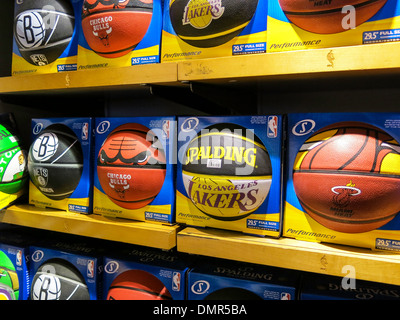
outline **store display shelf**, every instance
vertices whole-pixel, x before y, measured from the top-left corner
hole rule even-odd
[[[342,277],[350,275],[349,270],[356,274],[350,273],[358,279],[400,285],[400,255],[393,252],[376,252],[366,249],[338,245],[309,242],[285,238],[275,239],[251,236],[235,232],[206,228],[199,228],[187,227],[177,233],[177,249],[182,252],[226,259],[273,266]]]
[[[325,76],[329,77],[338,76],[343,77],[347,76],[374,75],[394,73],[400,73],[400,61],[397,56],[400,49],[400,43],[388,43],[358,46],[341,47],[273,53],[216,58],[210,59],[182,61],[178,63],[178,81],[193,81],[225,83],[239,82],[247,80],[262,80],[260,81],[283,79],[305,79]]]
[[[400,73],[400,61],[397,56],[400,49],[400,42],[308,50],[306,50],[204,59],[181,61],[116,68],[104,68],[66,72],[51,74],[41,74],[5,77],[0,78],[0,94],[11,94],[63,92],[101,90],[111,91],[113,90],[139,88],[144,84],[154,84],[170,86],[178,86],[184,83],[194,81],[213,83],[233,83],[247,81],[275,81],[279,79],[306,79],[318,77],[333,77],[387,75]]]
[[[132,244],[158,248],[168,250],[176,247],[176,236],[179,229],[179,225],[166,225],[113,218],[109,218],[94,214],[87,215],[76,213],[71,213],[59,210],[39,208],[26,204],[12,206],[0,212],[0,222],[16,225],[60,232],[77,235]]]
[[[111,68],[94,69],[48,74],[41,74],[5,77],[0,78],[0,94],[8,94],[13,93],[17,94],[28,93],[43,93],[80,91],[99,90],[103,89],[106,90],[130,89],[139,87],[144,84],[177,84],[177,63],[164,63],[162,64],[154,64],[140,65],[131,67]]]

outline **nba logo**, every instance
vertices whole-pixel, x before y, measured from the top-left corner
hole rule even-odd
[[[267,136],[270,138],[275,138],[277,137],[278,127],[278,120],[277,116],[269,116],[268,119]]]
[[[289,293],[282,292],[281,295],[281,300],[291,300],[291,294]]]
[[[173,272],[172,283],[172,290],[175,291],[180,291],[180,287],[181,275],[179,272]]]
[[[170,121],[168,120],[164,120],[162,124],[162,134],[164,135],[162,135],[164,139],[168,139],[169,137],[170,125]]]
[[[88,139],[89,131],[88,133],[88,128],[89,124],[87,123],[83,123],[82,130],[82,140],[86,140]]]
[[[94,278],[94,261],[92,260],[88,260],[87,269],[87,276],[90,278]]]
[[[21,250],[17,250],[16,259],[16,265],[18,266],[22,266],[22,252]]]

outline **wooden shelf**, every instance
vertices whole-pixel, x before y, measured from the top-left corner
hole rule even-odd
[[[54,91],[60,92],[99,90],[103,89],[107,90],[126,89],[131,89],[146,84],[177,84],[177,63],[165,63],[163,64],[152,64],[118,68],[108,68],[85,70],[48,74],[43,74],[16,76],[6,77],[0,78],[0,94],[16,93],[16,94],[41,92],[50,93]]]
[[[153,84],[173,86],[178,86],[185,82],[225,83],[233,83],[247,81],[275,81],[279,79],[294,79],[325,78],[353,76],[362,76],[400,74],[400,61],[397,56],[400,51],[400,42],[389,43],[307,50],[227,57],[181,61],[116,68],[103,68],[52,74],[42,74],[6,77],[0,78],[0,94],[44,93],[100,90],[113,91],[111,90],[140,88],[142,84]]]
[[[168,250],[176,247],[176,236],[179,229],[179,225],[165,225],[111,218],[107,218],[96,214],[86,215],[75,213],[71,213],[59,210],[45,209],[35,207],[27,204],[15,205],[7,209],[0,212],[0,222],[22,226],[36,228],[95,238],[158,248]]]
[[[199,60],[186,60],[178,63],[178,81],[198,81],[211,83],[216,82],[221,83],[238,82],[250,80],[258,80],[262,81],[271,80],[275,81],[280,78],[289,79],[298,78],[303,79],[313,77],[330,77],[337,76],[344,77],[348,75],[366,75],[400,73],[400,61],[397,56],[400,49],[400,42],[379,44],[307,50],[273,53],[227,57]]]
[[[342,277],[346,276],[348,272],[342,272],[342,268],[347,265],[354,266],[356,273],[356,279],[400,285],[400,255],[392,252],[374,252],[370,250],[345,246],[308,242],[287,238],[273,239],[244,235],[240,233],[208,228],[198,228],[188,227],[177,233],[177,249],[182,252],[239,261],[279,267]]]

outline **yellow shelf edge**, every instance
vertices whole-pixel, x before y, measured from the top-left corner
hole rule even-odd
[[[158,248],[168,250],[176,247],[176,234],[179,229],[179,225],[167,225],[114,218],[109,218],[93,214],[87,215],[76,213],[72,213],[59,210],[40,208],[25,204],[14,205],[7,209],[0,212],[0,223],[7,223],[22,226],[54,231],[83,236],[132,244]]]
[[[400,42],[363,45],[281,52],[216,58],[186,60],[117,68],[103,68],[48,74],[41,74],[5,77],[0,78],[0,94],[34,92],[58,90],[83,90],[107,88],[108,91],[117,88],[127,88],[144,84],[155,84],[176,86],[189,81],[216,81],[223,80],[232,81],[244,79],[256,80],[292,76],[308,77],[318,74],[356,74],[360,72],[366,72],[371,75],[381,72],[400,72],[400,61],[397,56],[400,49]]]
[[[308,242],[286,238],[273,239],[246,235],[236,232],[207,228],[201,228],[187,227],[177,233],[177,250],[181,252],[265,265],[342,277],[346,276],[348,271],[342,268],[349,265],[355,268],[356,279],[400,285],[400,254],[391,252],[376,252],[366,249],[337,245]]]
[[[58,90],[63,90],[86,89],[97,89],[106,87],[109,89],[113,87],[121,88],[126,87],[147,84],[158,84],[177,83],[177,63],[172,63],[137,65],[138,66],[115,68],[103,68],[47,74],[42,74],[2,77],[0,77],[0,93],[15,93]]]
[[[350,72],[375,72],[378,70],[395,70],[400,71],[400,62],[398,58],[398,53],[400,49],[400,43],[385,43],[381,44],[376,44],[328,48],[293,51],[226,57],[207,59],[196,59],[181,61],[178,64],[178,81],[205,81],[227,79],[233,80],[248,79],[264,79],[270,77],[297,75],[306,76],[323,73],[327,74],[331,73]]]

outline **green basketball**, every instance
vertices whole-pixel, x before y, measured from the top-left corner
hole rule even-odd
[[[21,148],[18,138],[13,134],[4,126],[0,124],[0,192],[11,194],[18,192],[23,188],[27,180],[27,169],[25,152]]]
[[[15,297],[15,301],[19,299],[19,282],[17,274],[15,268],[13,264],[9,258],[4,252],[0,250],[0,288],[5,289],[10,289],[7,291],[13,292]]]

